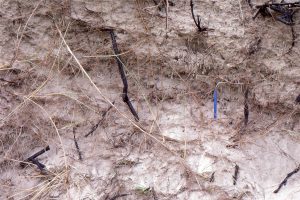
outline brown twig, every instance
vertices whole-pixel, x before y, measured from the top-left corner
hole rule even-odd
[[[274,193],[278,193],[282,186],[286,185],[288,179],[293,175],[297,173],[300,169],[300,164],[296,169],[291,172],[287,174],[286,178],[280,183],[278,187],[274,192]]]
[[[190,0],[190,4],[192,16],[195,24],[197,27],[199,32],[209,31],[208,30],[208,28],[206,27],[201,27],[201,20],[198,14],[197,17],[197,21],[194,13],[194,5],[193,0]]]
[[[120,53],[118,49],[118,47],[116,41],[115,35],[113,29],[109,30],[109,31],[111,38],[112,42],[112,46],[115,54],[116,60],[118,64],[119,72],[120,73],[123,84],[123,92],[122,96],[123,100],[128,106],[131,112],[135,118],[136,121],[139,121],[139,119],[138,115],[133,106],[128,96],[128,84],[126,76],[123,62],[121,60],[120,56],[118,56]]]
[[[44,169],[46,166],[38,161],[39,160],[32,159],[31,162],[36,165],[39,169],[40,171],[44,171]]]
[[[214,171],[211,175],[209,183],[210,182],[214,182],[215,180],[215,173]]]
[[[35,164],[42,172],[43,168],[45,168],[45,165],[44,165],[37,160],[36,159],[36,158],[44,153],[49,150],[50,150],[50,148],[48,145],[47,147],[41,150],[28,158],[24,161],[20,163],[21,168],[22,167],[25,167],[26,163],[30,162],[34,164]]]
[[[166,5],[166,30],[168,30],[168,21],[169,13],[168,15],[169,11],[169,1],[167,0],[165,1]]]
[[[79,159],[80,160],[82,160],[82,154],[79,147],[77,140],[75,135],[76,129],[77,128],[73,127],[73,134],[74,138],[72,139],[74,139],[75,147],[76,147]]]
[[[248,98],[249,89],[248,91],[248,88],[247,88],[244,95],[244,123],[246,127],[248,123],[249,113]]]
[[[236,185],[237,180],[239,172],[239,166],[237,165],[235,165],[235,170],[233,178],[233,185]]]
[[[293,26],[291,26],[292,40],[291,50],[293,47],[294,47],[296,38],[296,34]]]
[[[295,45],[296,35],[294,28],[294,26],[291,26],[291,30],[292,40],[291,46],[288,51],[287,53],[290,53]]]
[[[89,131],[90,132],[86,134],[85,137],[87,137],[92,134],[93,134],[100,124],[102,124],[102,123],[104,120],[107,114],[111,109],[113,107],[111,104],[108,109],[102,113],[102,115],[101,119],[99,119],[98,123],[92,127],[93,128]],[[115,102],[113,100],[112,104],[114,105]]]

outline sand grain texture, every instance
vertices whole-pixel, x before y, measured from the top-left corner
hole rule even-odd
[[[179,200],[272,199],[300,199],[299,182],[300,173],[292,176],[277,194],[273,192],[289,173],[299,166],[300,156],[300,106],[294,102],[300,93],[300,45],[299,41],[300,13],[295,13],[294,38],[290,27],[268,17],[259,16],[253,21],[254,12],[245,1],[224,0],[214,1],[207,0],[195,1],[195,14],[200,16],[202,25],[214,30],[199,33],[192,19],[189,1],[171,0],[176,4],[168,7],[168,29],[166,29],[166,9],[162,4],[160,10],[151,0],[88,0],[42,1],[0,0],[0,195],[0,199],[142,199]],[[122,84],[107,27],[114,30],[128,80],[130,98],[140,117],[140,121],[136,122],[122,98]],[[18,164],[47,145],[52,149],[37,158],[47,167],[47,173],[42,173],[32,164],[22,169]],[[249,88],[248,101],[249,117],[246,127],[244,121],[244,93]],[[218,119],[214,121],[213,104],[213,90],[218,89]],[[232,185],[236,164],[239,168],[236,185]],[[99,124],[93,133],[85,137],[97,123]],[[73,128],[76,136],[77,148],[74,143]],[[78,148],[83,160],[78,159]],[[112,109],[108,100],[115,103]],[[62,33],[65,43],[58,32]]]

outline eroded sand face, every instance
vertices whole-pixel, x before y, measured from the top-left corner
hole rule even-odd
[[[291,28],[270,18],[258,17],[254,22],[252,18],[254,11],[243,1],[195,1],[195,13],[201,16],[203,25],[214,30],[199,34],[191,17],[189,1],[174,0],[175,5],[169,7],[167,29],[165,9],[159,10],[152,1],[109,1],[87,1],[72,0],[68,1],[0,1],[0,43],[1,90],[0,177],[0,199],[198,199],[300,199],[298,174],[293,175],[277,194],[273,192],[284,178],[299,165],[299,129],[299,106],[294,102],[300,91],[299,42],[300,14],[295,13],[294,46]],[[122,84],[111,46],[110,36],[103,28],[114,28],[119,48],[122,53],[122,60],[126,67],[130,97],[141,119],[139,123],[134,124],[128,119],[134,119],[121,98]],[[52,149],[39,157],[39,161],[47,166],[48,173],[43,175],[34,165],[21,169],[18,163],[47,145]],[[250,112],[248,125],[244,127],[244,91],[249,87],[249,104]],[[218,83],[218,120],[213,120],[213,106],[212,93]],[[91,79],[83,73],[59,36],[58,29],[64,34],[66,42]],[[109,110],[94,133],[86,138],[85,136],[111,106],[103,97],[115,103],[115,108]],[[76,136],[83,160],[78,159],[73,132]],[[239,168],[236,186],[232,183],[236,164]]]

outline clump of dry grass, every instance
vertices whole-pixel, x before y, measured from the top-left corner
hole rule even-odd
[[[47,174],[40,174],[35,176],[31,176],[32,179],[37,179],[41,181],[35,186],[34,187],[19,191],[15,192],[16,193],[8,198],[10,198],[27,199],[29,198],[33,200],[38,199],[45,198],[49,196],[53,191],[62,192],[63,190],[67,190],[68,186],[69,174],[69,169],[64,168],[60,168],[62,169],[47,170]]]

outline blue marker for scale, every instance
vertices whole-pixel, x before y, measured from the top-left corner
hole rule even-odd
[[[213,97],[214,99],[214,119],[217,119],[217,102],[218,98],[217,100],[218,97],[217,88],[215,88]]]

